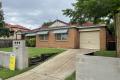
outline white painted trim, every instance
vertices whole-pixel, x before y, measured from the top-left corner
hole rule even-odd
[[[48,31],[42,31],[40,32],[36,33],[40,35],[47,34],[48,34]]]
[[[100,28],[87,28],[85,29],[81,29],[78,31],[100,31]]]
[[[36,36],[36,33],[29,33],[31,34],[27,34],[24,36]]]
[[[63,29],[59,30],[54,30],[53,33],[67,33],[68,31],[68,29]]]

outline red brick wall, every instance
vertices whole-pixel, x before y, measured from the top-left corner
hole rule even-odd
[[[102,50],[106,50],[106,40],[107,42],[106,37],[107,39],[106,32],[106,28],[105,27],[101,27],[100,32],[100,49]]]
[[[78,33],[76,28],[70,28],[68,31],[68,39],[65,41],[59,41],[55,40],[55,34],[51,31],[49,31],[49,36],[48,41],[41,41],[38,34],[36,37],[36,47],[42,48],[46,47],[53,48],[78,48],[79,45],[78,44],[79,39],[78,41],[79,37],[78,39]]]
[[[70,28],[68,32],[68,39],[65,41],[59,41],[55,40],[55,34],[51,31],[49,31],[49,34],[48,41],[41,41],[38,34],[36,37],[36,47],[41,48],[47,48],[45,47],[54,48],[79,48],[79,43],[80,39],[79,41],[79,35],[80,35],[79,31],[76,30],[80,30],[75,28]],[[101,27],[100,30],[100,46],[101,50],[105,50],[106,48],[106,29],[103,27]]]

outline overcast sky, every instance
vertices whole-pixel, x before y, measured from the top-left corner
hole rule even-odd
[[[33,29],[38,27],[39,26],[44,22],[48,21],[52,21],[56,19],[59,19],[64,21],[67,22],[69,21],[69,18],[64,16],[65,15],[63,15],[61,10],[68,8],[71,8],[72,6],[71,4],[75,1],[73,0],[2,0],[3,4],[4,16],[6,22],[14,24],[19,24],[25,26],[25,27]]]

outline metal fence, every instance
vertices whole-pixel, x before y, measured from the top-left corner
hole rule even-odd
[[[9,40],[3,39],[5,40],[1,39],[0,42],[0,48],[11,47],[12,47],[12,44],[13,40]]]

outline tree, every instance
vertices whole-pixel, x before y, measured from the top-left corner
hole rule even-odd
[[[0,37],[9,37],[10,33],[9,29],[7,28],[5,28],[5,24],[3,15],[2,6],[2,2],[0,0]]]
[[[54,23],[51,21],[47,22],[44,22],[42,26],[49,26]]]
[[[73,9],[69,9],[63,10],[63,14],[70,17],[71,18],[71,22],[75,22],[81,24],[84,22],[89,21],[91,21],[95,23],[95,24],[100,23],[104,23],[108,25],[112,23],[116,25],[115,26],[117,34],[117,52],[119,57],[120,55],[120,32],[119,34],[120,28],[120,14],[119,16],[120,12],[119,14],[120,10],[120,0],[76,0],[75,4],[74,2],[73,5],[74,8]]]
[[[115,23],[116,29],[117,41],[117,54],[119,58],[120,56],[120,13],[117,13],[115,16]]]
[[[64,15],[71,17],[71,21],[74,21],[80,23],[80,24],[86,21],[93,21],[95,23],[102,22],[106,21],[104,22],[110,22],[111,20],[112,19],[113,19],[114,14],[118,12],[120,8],[119,9],[120,5],[120,0],[77,0],[75,4],[74,2],[73,5],[74,9],[69,9],[63,10]]]

